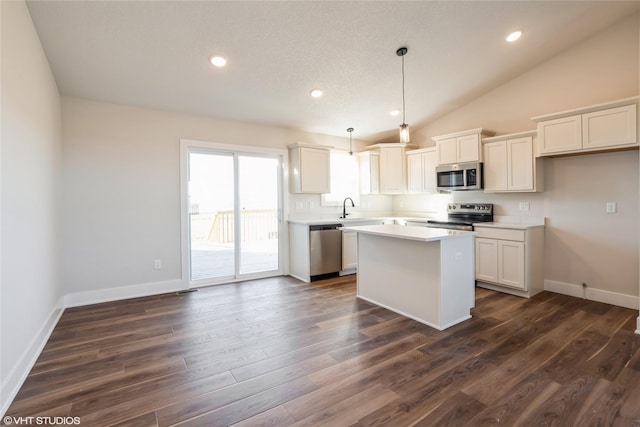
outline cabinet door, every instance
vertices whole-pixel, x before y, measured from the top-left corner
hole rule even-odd
[[[507,141],[507,188],[511,191],[530,191],[534,189],[534,168],[533,145],[533,141],[532,137],[524,137],[522,138],[512,139]]]
[[[421,152],[416,154],[407,154],[407,176],[408,182],[407,189],[409,193],[419,193],[423,192],[423,177],[424,173],[422,163],[422,156]]]
[[[525,282],[524,261],[524,242],[519,242],[498,240],[498,283],[510,287],[526,290]]]
[[[447,139],[441,140],[436,143],[438,154],[438,164],[453,164],[458,162],[457,155],[457,145],[456,138],[451,138]]]
[[[360,194],[379,194],[379,155],[375,153],[366,152],[359,155],[360,185]]]
[[[300,189],[302,193],[330,193],[330,152],[327,150],[304,147],[300,147]]]
[[[476,261],[475,259],[476,279],[478,280],[496,283],[498,282],[498,241],[494,239],[476,238],[475,243]]]
[[[352,269],[357,267],[357,232],[342,232],[342,270],[347,270]]]
[[[468,135],[457,138],[457,162],[461,163],[466,162],[473,162],[482,161],[480,149],[480,142],[478,133],[472,135]]]
[[[636,104],[632,105],[615,108],[590,113],[582,115],[583,149],[599,148],[606,147],[630,144],[634,144],[637,142],[636,119]]]
[[[484,178],[484,190],[489,192],[492,191],[503,191],[507,190],[507,178],[508,174],[507,157],[507,145],[506,141],[495,141],[497,142],[486,143],[483,148],[484,152]]]
[[[582,125],[581,114],[573,116],[540,122],[537,127],[539,152],[541,155],[573,151],[582,149]]]
[[[422,191],[430,193],[436,193],[437,191],[436,168],[438,160],[437,157],[437,151],[433,150],[422,154],[422,176],[423,180],[422,187]]]
[[[406,184],[405,181],[405,159],[404,148],[400,147],[386,147],[381,149],[380,156],[380,192],[384,194],[401,194],[405,193]]]

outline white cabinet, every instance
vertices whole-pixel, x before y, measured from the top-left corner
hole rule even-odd
[[[621,107],[583,114],[582,121],[583,149],[587,150],[612,147],[637,143],[637,106],[634,104]]]
[[[367,147],[379,154],[379,194],[404,194],[406,191],[406,150],[417,147],[413,145],[396,143],[381,143]]]
[[[405,193],[406,185],[406,179],[405,152],[403,147],[386,147],[381,149],[380,154],[380,179],[381,193],[386,194],[401,194]]]
[[[436,182],[436,173],[435,169],[438,161],[438,153],[436,147],[424,148],[426,149],[414,150],[407,152],[407,177],[408,181],[407,188],[407,193],[437,193]]]
[[[529,131],[483,139],[484,167],[483,171],[485,192],[528,192],[543,191],[543,169],[542,161],[535,157],[535,139],[536,131]]]
[[[379,194],[379,152],[366,151],[359,153],[360,191],[361,194]]]
[[[617,149],[633,148],[638,146],[637,123],[637,105],[639,97],[635,97],[579,109],[532,118],[537,124],[539,152],[540,156],[578,153]]]
[[[493,132],[487,131],[479,128],[450,134],[437,136],[432,138],[436,143],[438,154],[438,165],[461,163],[468,162],[483,162],[481,140],[484,137],[494,136]]]
[[[539,139],[539,151],[540,155],[577,151],[582,149],[582,139],[581,116],[579,115],[549,120],[537,124]]]
[[[475,238],[476,256],[476,280],[481,280],[491,282],[498,283],[498,275],[497,240],[493,239],[479,238]]]
[[[298,143],[289,146],[290,193],[309,193],[318,194],[330,192],[330,147],[319,146],[310,144]]]
[[[498,252],[497,256],[498,262],[498,283],[507,286],[524,290],[526,285],[525,280],[525,272],[524,267],[525,255],[523,242],[498,240]]]
[[[357,233],[352,231],[342,231],[342,270],[345,271],[349,270],[353,270],[357,268]]]
[[[530,297],[544,290],[543,268],[544,258],[543,250],[544,246],[544,226],[538,226],[511,228],[500,228],[477,225],[474,230],[478,233],[475,240],[476,260],[476,278],[478,286],[505,292],[524,297]]]

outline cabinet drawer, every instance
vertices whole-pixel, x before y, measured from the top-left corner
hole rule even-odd
[[[495,239],[516,241],[525,242],[525,230],[504,229],[500,228],[476,227],[473,229],[478,233],[477,236],[479,238],[490,238]]]

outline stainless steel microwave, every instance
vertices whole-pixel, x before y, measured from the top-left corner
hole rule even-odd
[[[483,164],[479,162],[470,162],[464,163],[436,166],[436,178],[438,191],[482,190],[483,186],[482,169]]]

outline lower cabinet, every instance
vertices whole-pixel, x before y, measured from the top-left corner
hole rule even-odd
[[[351,270],[355,270],[357,266],[357,233],[352,231],[342,231],[342,272],[351,272]]]
[[[544,226],[509,228],[500,228],[476,226],[474,230],[478,233],[475,240],[476,258],[476,278],[478,286],[505,292],[525,297],[529,297],[538,293],[544,289],[543,271]]]

